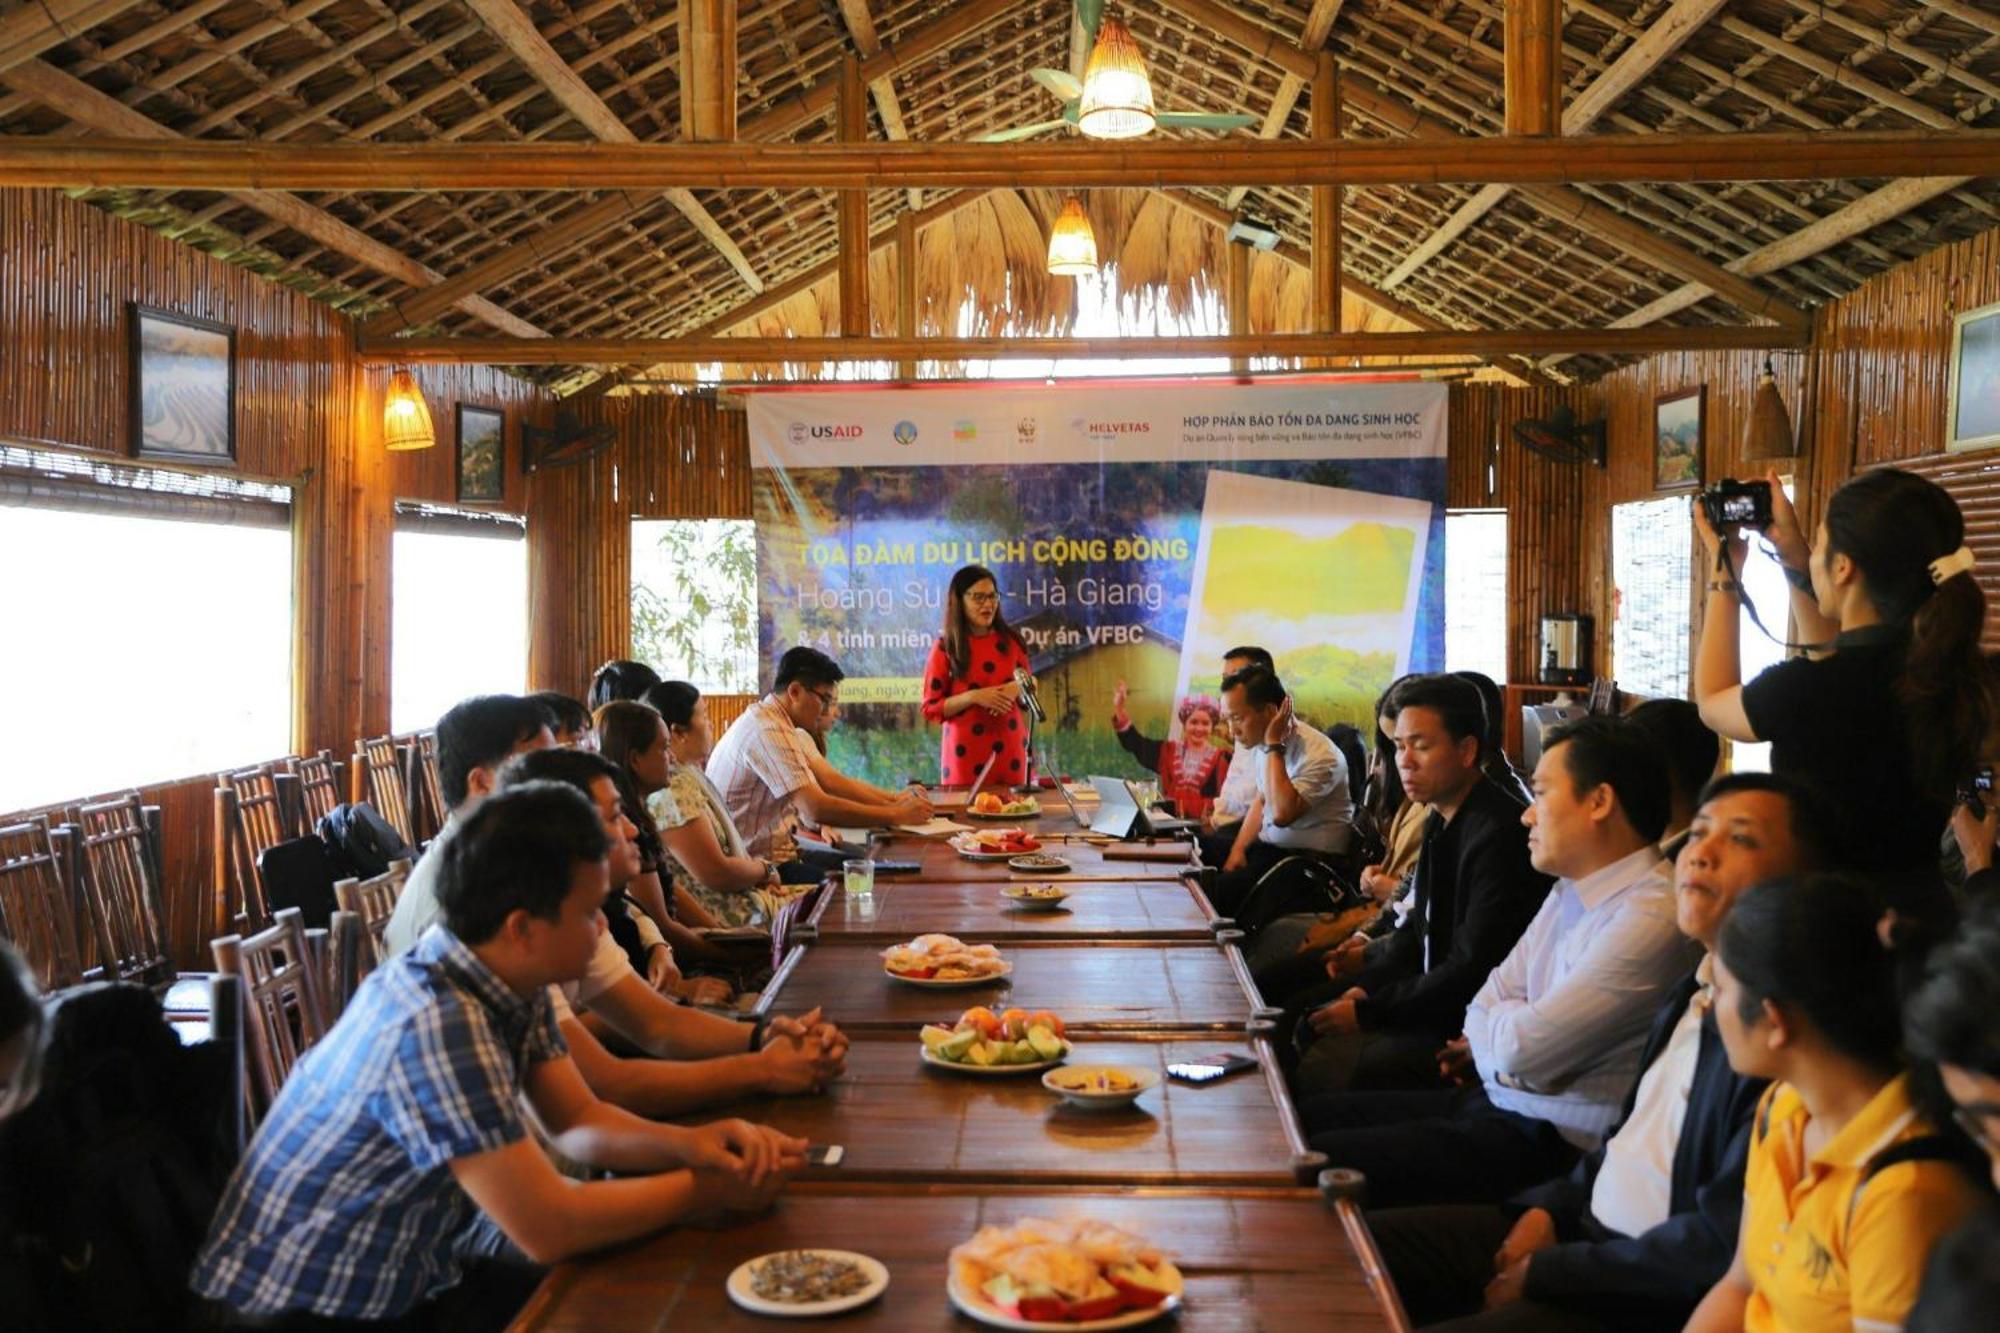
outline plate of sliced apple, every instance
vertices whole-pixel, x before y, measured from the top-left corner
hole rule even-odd
[[[950,1252],[947,1294],[959,1311],[988,1326],[1013,1330],[1038,1330],[1057,1327],[1088,1333],[1133,1327],[1151,1322],[1181,1307],[1184,1279],[1167,1255],[1141,1238],[1111,1224],[1085,1219],[1054,1221],[1026,1218],[1008,1227],[988,1226]]]
[[[1061,1019],[1049,1011],[1010,1008],[998,1013],[982,1005],[967,1009],[953,1025],[929,1024],[919,1031],[923,1063],[952,1072],[983,1076],[1001,1076],[1036,1073],[1056,1068],[1072,1050]]]

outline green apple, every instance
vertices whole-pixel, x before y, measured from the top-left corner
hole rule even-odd
[[[1065,1054],[1065,1044],[1051,1029],[1043,1025],[1037,1025],[1029,1029],[1027,1040],[1038,1060],[1057,1060]]]
[[[965,1059],[972,1048],[981,1042],[980,1034],[975,1028],[953,1033],[940,1045],[936,1048],[936,1054],[941,1058],[951,1061],[957,1061]]]

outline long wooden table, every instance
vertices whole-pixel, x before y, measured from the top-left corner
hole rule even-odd
[[[1200,889],[1188,880],[1067,883],[1060,877],[1022,882],[1057,884],[1071,895],[1054,909],[1025,907],[1001,895],[1008,885],[991,883],[942,883],[879,878],[871,895],[853,900],[837,884],[822,894],[807,920],[823,941],[885,944],[906,941],[921,933],[940,932],[979,942],[1089,940],[1105,939],[1205,941],[1213,938],[1215,914]]]
[[[1109,1064],[1150,1069],[1161,1081],[1129,1108],[1084,1110],[1069,1106],[1041,1085],[1039,1074],[998,1075],[941,1070],[924,1062],[914,1033],[860,1033],[849,1050],[847,1074],[823,1095],[807,1097],[762,1096],[716,1112],[766,1123],[816,1143],[841,1143],[846,1154],[838,1167],[816,1169],[801,1178],[835,1183],[907,1181],[1037,1185],[1287,1185],[1312,1182],[1326,1161],[1300,1138],[1281,1071],[1266,1040],[1211,1036],[1084,1038],[1075,1041],[1071,1064]],[[1197,1086],[1166,1079],[1166,1065],[1227,1051],[1257,1058],[1260,1067]]]
[[[1011,943],[1001,951],[1014,968],[1011,976],[989,984],[951,989],[919,987],[895,981],[884,973],[878,945],[829,940],[794,948],[762,993],[755,1012],[801,1013],[816,1007],[847,1031],[912,1030],[980,1004],[1054,1010],[1073,1029],[1089,1032],[1152,1029],[1244,1032],[1248,1023],[1277,1014],[1262,1004],[1238,949],[1226,939],[1215,943],[1158,943],[1115,940]]]
[[[1072,837],[1044,841],[1040,851],[1061,856],[1071,862],[1071,870],[1061,876],[1012,870],[1005,860],[972,860],[960,855],[944,837],[891,834],[876,836],[870,854],[874,859],[918,862],[919,870],[908,876],[877,875],[878,885],[902,882],[999,882],[1052,879],[1173,880],[1198,869],[1190,843],[1162,840],[1150,844],[1109,844]],[[1041,837],[1032,821],[1018,825]]]
[[[1088,1216],[1132,1229],[1173,1254],[1186,1279],[1185,1306],[1173,1321],[1156,1327],[1188,1333],[1391,1329],[1391,1302],[1350,1209],[1333,1207],[1310,1191],[1164,1195],[858,1192],[820,1193],[806,1187],[790,1190],[769,1213],[712,1230],[681,1228],[557,1269],[513,1326],[517,1333],[605,1333],[609,1330],[757,1330],[768,1333],[774,1322],[733,1307],[725,1291],[726,1276],[740,1263],[775,1251],[805,1247],[857,1248],[881,1261],[890,1271],[890,1285],[880,1299],[831,1322],[843,1329],[923,1333],[979,1327],[952,1307],[946,1293],[949,1249],[987,1224],[1005,1225],[1030,1217]]]

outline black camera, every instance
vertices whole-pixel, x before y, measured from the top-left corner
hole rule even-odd
[[[1991,766],[1981,766],[1968,781],[1961,784],[1958,795],[1960,803],[1983,817],[1987,797],[1994,791],[1995,773]]]
[[[1736,527],[1759,531],[1769,526],[1772,520],[1772,504],[1770,483],[1764,480],[1746,481],[1723,479],[1700,494],[1699,499],[1711,527],[1720,532],[1727,528]]]

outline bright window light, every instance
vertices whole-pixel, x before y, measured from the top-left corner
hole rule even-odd
[[[454,532],[444,525],[415,527],[399,512],[392,552],[391,725],[396,733],[431,729],[448,708],[471,695],[521,692],[526,689],[528,641],[527,543],[518,525]]]
[[[687,680],[705,693],[744,694],[756,692],[758,679],[756,549],[753,521],[716,518],[712,520],[637,520],[632,523],[632,651],[635,658],[652,666],[665,679]]]
[[[9,640],[0,662],[8,762],[0,763],[0,811],[14,811],[241,767],[284,756],[291,751],[292,538],[288,527],[37,507],[0,505],[0,569],[8,569]]]
[[[1772,636],[1788,640],[1790,617],[1790,587],[1768,544],[1753,538],[1750,553],[1740,576],[1745,592]],[[1740,679],[1746,683],[1785,657],[1785,649],[1757,627],[1747,610],[1739,610]],[[1731,742],[1730,767],[1734,771],[1769,771],[1769,743]],[[1786,497],[1794,496],[1793,479],[1782,478]]]
[[[1446,514],[1446,592],[1445,657],[1448,669],[1480,671],[1498,683],[1507,680],[1507,596],[1506,515],[1504,510],[1460,510]]]
[[[1693,533],[1689,499],[1684,495],[1619,504],[1612,507],[1613,582],[1619,597],[1613,630],[1613,673],[1620,691],[1652,697],[1687,698],[1689,687],[1690,631]]]

